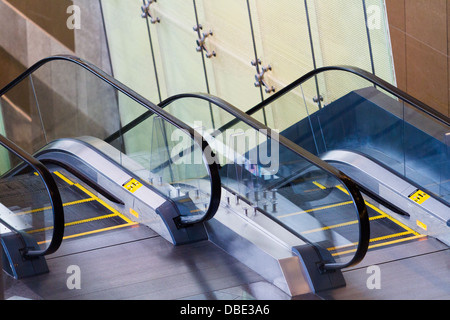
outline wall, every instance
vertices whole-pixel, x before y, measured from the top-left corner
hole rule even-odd
[[[33,76],[33,89],[28,78],[19,86],[9,92],[0,101],[0,108],[4,121],[1,126],[0,131],[30,153],[45,143],[43,128],[47,131],[48,138],[62,134],[69,136],[77,136],[94,132],[93,128],[116,128],[119,121],[116,113],[105,111],[106,106],[100,114],[96,108],[99,103],[109,99],[105,105],[110,108],[117,107],[115,93],[100,84],[98,80],[91,77],[67,64],[62,66],[60,62],[53,62],[40,68]],[[0,0],[0,7],[0,84],[4,86],[37,61],[52,55],[64,54],[75,55],[91,62],[107,72],[110,72],[110,64],[101,14],[99,2],[88,0],[62,1],[48,9],[50,0],[36,0],[31,7],[29,1],[21,0]],[[67,21],[70,16],[66,9],[73,3],[80,8],[80,29],[67,28]],[[37,107],[41,110],[42,117],[38,114]]]
[[[450,85],[449,78],[450,74],[449,45],[450,29],[449,22],[450,0],[386,0],[393,51],[398,87],[432,107],[445,115],[450,115],[449,99],[450,93]]]

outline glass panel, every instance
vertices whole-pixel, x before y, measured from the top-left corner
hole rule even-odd
[[[175,201],[182,215],[182,221],[188,222],[196,219],[200,220],[208,210],[211,197],[211,181],[202,150],[189,134],[169,123],[157,115],[149,113],[149,117],[120,136],[117,140],[124,139],[126,148],[119,158],[120,164],[154,187],[162,194]],[[120,106],[125,113],[127,108],[146,109],[137,103],[128,99],[127,103]],[[123,101],[123,94],[119,92],[119,100]]]
[[[211,93],[224,99],[236,106],[242,110],[247,110],[254,105],[261,101],[261,89],[254,86],[256,70],[251,61],[255,59],[255,51],[252,39],[252,27],[257,28],[257,21],[253,21],[253,26],[250,25],[247,1],[238,0],[220,1],[209,1],[196,1],[199,13],[203,13],[203,17],[199,16],[200,23],[204,26],[203,32],[213,30],[213,36],[207,38],[207,46],[209,50],[215,50],[217,56],[206,61],[206,65],[209,66],[208,73],[208,77]],[[252,18],[256,18],[256,12],[251,8]],[[192,89],[184,92],[194,92]],[[261,63],[267,64],[266,60]],[[204,89],[199,92],[205,92]]]
[[[43,133],[42,127],[33,88],[33,84],[30,77],[28,77],[18,84],[16,87],[0,97],[4,122],[4,129],[3,134],[20,146],[27,152],[32,152],[38,148],[45,144],[45,137]]]
[[[162,81],[161,86],[166,88],[166,97],[179,93],[200,91],[205,92],[207,88],[201,53],[196,51],[196,42],[198,38],[197,32],[192,29],[196,24],[195,14],[193,1],[175,0],[170,1],[159,1],[152,5],[152,9],[155,15],[161,19],[161,23],[156,24],[151,26],[152,34],[152,38],[155,42],[155,55],[160,61],[161,71],[160,73]],[[202,31],[207,33],[209,30],[205,24]],[[150,52],[148,48],[146,52]]]
[[[117,94],[113,87],[76,64],[61,60],[55,60],[42,66],[31,75],[32,86],[39,114],[41,118],[47,142],[60,138],[76,137],[86,135],[92,136],[102,139],[120,128],[120,123]],[[128,117],[134,116],[134,110],[130,110]]]
[[[221,166],[220,173],[223,186],[242,199],[241,205],[249,210],[255,207],[291,229],[300,237],[330,253],[337,262],[347,263],[352,258],[358,244],[359,230],[358,212],[346,188],[333,176],[308,161],[296,153],[278,143],[276,131],[271,130],[270,135],[264,131],[258,131],[241,121],[223,131],[216,127],[207,127],[192,123],[187,124],[201,129],[200,134],[204,136],[217,154]],[[167,109],[183,108],[183,104],[189,105],[198,100],[198,106],[203,105],[206,113],[207,105],[195,98],[185,98],[174,102]],[[228,113],[213,103],[214,112],[221,114]],[[343,255],[334,249],[347,247]],[[330,259],[327,255],[325,259]]]
[[[151,101],[159,102],[159,95],[156,77],[151,54],[151,49],[146,20],[140,16],[142,13],[141,8],[143,4],[143,0],[130,0],[126,1],[116,0],[101,1],[106,32],[114,77],[140,94]],[[158,44],[155,36],[152,40],[153,47],[157,48]],[[161,76],[161,70],[157,71]]]
[[[322,66],[341,65],[350,65],[359,67],[369,71],[371,70],[371,59],[364,13],[363,1],[349,1],[331,0],[327,1],[309,0],[307,2],[311,23],[312,32],[318,67]]]
[[[40,176],[34,171],[32,167],[25,163],[19,158],[0,145],[1,152],[8,155],[9,167],[3,167],[0,173],[0,233],[2,237],[7,237],[14,232],[18,232],[23,234],[27,242],[27,246],[34,245],[36,250],[46,250],[53,236],[53,211],[50,199],[44,182]]]
[[[273,86],[278,90],[286,86],[298,78],[299,76],[308,72],[314,68],[314,58],[312,54],[311,42],[308,21],[307,12],[304,1],[292,0],[279,0],[275,6],[271,0],[254,0],[249,2],[253,5],[252,15],[254,16],[255,29],[259,32],[255,32],[256,43],[261,43],[261,50],[257,49],[263,61],[263,65],[270,65],[273,67],[271,71],[266,73],[264,77],[268,85]],[[276,128],[276,121],[284,121],[286,117],[279,114],[273,114],[267,113],[268,119],[268,127]],[[284,23],[279,23],[281,18]],[[270,96],[266,92],[265,97]],[[271,123],[272,118],[275,123]]]
[[[414,108],[407,103],[403,103],[404,111],[403,121],[404,139],[404,176],[418,183],[430,192],[450,203],[450,177],[449,166],[450,168],[449,142],[450,128],[446,125],[439,121]]]
[[[367,14],[367,24],[370,40],[370,48],[374,66],[375,74],[379,77],[392,84],[396,83],[393,59],[387,14],[386,4],[384,0],[364,0]]]

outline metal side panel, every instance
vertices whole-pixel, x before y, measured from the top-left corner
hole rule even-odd
[[[413,184],[387,168],[357,152],[342,150],[336,150],[325,153],[320,158],[332,164],[370,192],[378,196],[382,199],[409,215],[410,216],[398,216],[397,218],[414,230],[437,238],[450,246],[450,208],[443,202],[434,198],[432,194],[426,194],[420,187]],[[425,200],[418,200],[418,195],[425,195]]]
[[[172,221],[165,221],[164,218],[173,219],[174,215],[168,213],[168,207],[172,206],[172,211],[178,210],[173,202],[159,193],[134,174],[129,168],[133,170],[144,170],[140,165],[121,152],[119,164],[114,160],[118,154],[117,150],[98,139],[84,137],[80,139],[61,139],[50,143],[42,150],[37,153],[37,158],[40,159],[73,166],[104,189],[121,200],[123,204],[119,203],[110,203],[114,208],[136,223],[141,223],[148,226],[167,240],[175,245],[193,241],[203,240],[207,237],[202,225],[194,231],[182,228],[178,229]],[[125,185],[133,179],[138,180],[143,186],[131,191]],[[96,145],[104,146],[99,151],[90,142],[94,141]],[[90,141],[89,143],[82,140]]]
[[[293,254],[290,248],[283,245],[279,242],[274,240],[273,236],[262,230],[249,220],[226,208],[222,207],[213,219],[205,223],[209,238],[209,240],[221,248],[226,252],[259,274],[268,281],[276,286],[291,296],[295,296],[311,292],[314,290],[309,286],[308,275],[302,268],[298,257]]]
[[[315,250],[309,250],[309,254],[305,254],[305,250],[296,250],[299,248],[312,247],[255,208],[249,212],[248,207],[243,201],[237,202],[227,197],[227,201],[222,202],[222,206],[213,219],[205,223],[209,238],[212,242],[259,274],[265,279],[279,288],[292,297],[345,285],[345,282],[328,282],[329,275],[319,275],[316,263],[322,259],[318,255],[314,254]],[[227,195],[226,190],[222,194]]]

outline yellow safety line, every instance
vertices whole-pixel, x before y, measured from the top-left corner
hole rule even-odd
[[[325,190],[327,187],[321,184],[316,181],[313,181],[313,184],[320,188],[320,189]]]
[[[369,249],[382,246],[386,246],[392,244],[411,240],[426,237],[426,235],[422,235],[407,226],[399,221],[390,216],[383,211],[372,204],[366,201],[365,200],[365,204],[376,212],[381,215],[369,218],[370,221],[377,220],[377,219],[386,218],[392,221],[407,231],[371,239],[368,241],[373,242],[382,241],[388,239],[406,235],[409,234],[413,234],[413,237],[404,238],[382,243],[371,245],[369,245]],[[306,234],[323,231],[359,223],[355,220],[330,226],[318,228],[302,232],[300,234]],[[312,211],[325,209],[341,205],[353,203],[353,201],[349,201],[338,204],[327,206],[322,207],[314,209],[310,209],[305,211],[304,212],[308,212]],[[338,247],[334,247],[328,248],[329,251],[338,250],[347,247],[356,246],[358,243],[352,243],[342,246]],[[355,252],[357,248],[346,251],[331,254],[334,256],[348,253]],[[335,187],[344,193],[348,195],[348,191],[340,185],[336,185]],[[313,184],[314,184],[321,189],[326,189],[326,187],[319,183],[313,180]],[[298,212],[278,217],[281,218],[303,213],[303,212]]]
[[[53,173],[63,180],[68,184],[70,185],[74,185],[74,183],[66,177],[59,172],[58,171],[54,171]]]
[[[44,207],[30,210],[16,213],[17,216],[31,213],[35,213],[38,212],[52,209],[51,205],[46,207]],[[97,199],[92,198],[88,198],[86,199],[78,200],[71,202],[63,203],[63,207],[74,205],[82,203],[89,202],[96,200]]]
[[[403,238],[395,240],[394,240],[387,242],[376,244],[369,246],[369,250],[370,249],[377,247],[384,246],[392,244],[406,241],[423,238],[427,237],[427,235],[415,235],[407,238]]]
[[[308,234],[321,231],[328,230],[345,226],[356,224],[360,221],[357,220],[353,220],[351,221],[333,225],[331,226],[323,227],[309,230],[301,232],[301,234]],[[373,217],[371,217],[370,216],[369,221],[371,221],[379,219],[384,218],[383,216],[377,216]],[[410,231],[407,233],[411,233]]]
[[[111,218],[119,215],[115,214],[117,213],[112,213],[114,214],[111,214],[89,218],[81,220],[73,221],[74,222],[65,223],[65,227],[71,226],[79,224],[86,223],[99,220]],[[53,229],[53,226],[33,230],[26,232],[30,234],[39,232],[46,231]]]
[[[94,230],[63,237],[63,239],[68,239],[90,234],[98,233],[123,227],[137,225],[138,223],[132,221],[99,198],[92,193],[81,185],[72,181],[61,173],[57,171],[52,172],[69,185],[74,185],[90,197],[86,199],[78,200],[62,204],[64,207],[92,201],[97,201],[110,211],[113,213],[111,214],[89,218],[68,223],[65,223],[65,227],[105,219],[111,218],[117,216],[126,222],[125,224],[109,227]],[[51,205],[47,207],[45,207],[17,213],[17,215],[21,215],[29,213],[33,213],[51,209]],[[30,234],[45,231],[53,229],[53,226],[43,228],[30,231],[26,232]],[[51,240],[47,240],[37,243],[42,244],[50,241]]]
[[[408,241],[421,238],[428,237],[425,235],[415,235],[407,238],[403,238],[387,242],[371,245],[370,244],[368,248],[371,249],[378,247],[385,246],[392,244]],[[355,249],[340,252],[336,253],[332,253],[332,257],[333,256],[341,255],[354,252],[358,249],[355,248]]]
[[[359,222],[356,220],[352,221],[351,221],[334,225],[330,226],[313,229],[302,232],[300,233],[303,235],[312,233],[322,231],[328,230],[341,227],[350,225],[355,224],[356,224]]]
[[[92,234],[98,233],[111,230],[125,227],[129,226],[138,225],[138,223],[125,223],[127,224],[123,224],[110,227],[103,228],[76,234],[63,237],[64,240],[68,239],[82,236]],[[43,241],[37,243],[39,244],[43,244],[48,242],[51,240],[47,240]]]
[[[325,206],[315,208],[306,210],[301,212],[297,212],[279,216],[276,217],[278,218],[283,218],[291,216],[298,215],[311,212],[323,210],[336,207],[347,205],[353,203],[353,201],[346,201],[348,202],[343,202]]]
[[[119,212],[102,200],[81,185],[77,183],[72,182],[71,180],[59,172],[55,171],[54,173],[56,174],[61,178],[68,183],[72,185],[74,185],[89,196],[94,199],[105,207],[109,210],[115,214],[116,214],[122,219],[128,223],[135,223]]]
[[[86,235],[98,233],[102,232],[116,229],[125,227],[130,226],[138,225],[138,223],[134,222],[130,222],[132,223],[128,223],[105,228],[99,229],[94,230],[76,234],[68,236],[66,236],[62,239],[66,239],[78,237]]]
[[[402,232],[394,234],[388,235],[370,239],[370,243],[381,241],[392,238],[403,236],[410,234],[412,232],[406,231],[404,232]],[[355,242],[354,243],[350,243],[348,244],[335,247],[331,247],[326,250],[333,251],[343,249],[349,247],[355,246],[359,243]]]
[[[410,231],[412,233],[417,236],[420,236],[420,234],[407,226],[401,222],[395,219],[391,216],[387,214],[383,211],[376,207],[370,203],[366,201],[365,202],[366,205],[382,215],[386,218],[390,220],[400,226],[406,230]],[[348,193],[346,189],[339,185],[337,185],[336,188],[337,188],[348,195]]]
[[[405,229],[417,236],[421,235],[401,222],[395,219],[378,208],[371,204],[366,201],[366,205],[382,215],[383,215],[383,217],[388,219]]]
[[[336,188],[345,193],[348,195],[349,195],[348,191],[343,187],[341,185],[337,185]]]
[[[112,212],[116,214],[121,218],[128,223],[134,223],[130,219],[125,216],[109,205],[106,202],[95,196],[94,196],[97,202],[98,202]],[[76,187],[85,192],[89,195],[94,195],[82,186],[78,184],[75,184]]]

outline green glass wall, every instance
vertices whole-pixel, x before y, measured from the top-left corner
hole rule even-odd
[[[102,0],[103,15],[111,54],[114,76],[153,102],[158,102],[177,93],[194,92],[207,92],[220,97],[245,111],[314,68],[332,65],[353,65],[374,73],[391,83],[395,84],[395,79],[385,5],[384,0],[283,0],[275,2],[266,0],[160,0],[156,1],[136,0],[125,1],[115,0]],[[292,113],[296,115],[304,101],[304,96],[311,111],[321,106],[320,88],[325,86],[327,94],[334,91],[337,98],[346,87],[339,79],[318,78],[316,82],[284,102],[283,113],[262,114],[260,120],[275,128],[289,126]],[[225,122],[219,114],[214,114],[213,110],[207,115],[193,104],[176,114],[182,119],[195,117],[199,121]],[[145,15],[141,7],[148,8]],[[121,115],[127,119],[134,115]],[[348,83],[353,88],[359,84]]]

